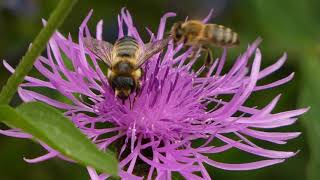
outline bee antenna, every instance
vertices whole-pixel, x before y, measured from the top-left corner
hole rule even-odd
[[[171,32],[170,31],[166,31],[168,32],[165,32],[166,37],[167,36],[171,36]]]
[[[185,22],[187,22],[189,18],[188,15],[185,20]]]

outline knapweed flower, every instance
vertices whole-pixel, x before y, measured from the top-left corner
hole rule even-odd
[[[178,173],[186,179],[211,179],[204,164],[227,170],[252,170],[280,163],[286,159],[295,155],[295,152],[277,151],[258,146],[251,139],[256,139],[277,144],[285,144],[287,140],[297,137],[301,133],[295,132],[270,132],[270,129],[291,125],[296,121],[298,116],[304,113],[308,109],[302,109],[276,113],[271,113],[280,97],[278,96],[263,108],[249,107],[243,105],[253,92],[272,88],[292,80],[293,74],[285,78],[266,85],[257,85],[258,81],[268,76],[279,69],[286,60],[286,53],[274,64],[261,70],[261,53],[258,47],[260,39],[249,45],[246,51],[235,59],[234,64],[225,74],[223,69],[227,56],[226,48],[221,58],[217,59],[210,69],[200,68],[193,71],[193,66],[198,58],[190,59],[191,50],[183,50],[181,46],[175,47],[172,43],[168,44],[166,50],[153,56],[143,67],[142,89],[135,99],[133,94],[131,98],[135,100],[132,108],[128,99],[124,104],[116,98],[112,89],[109,85],[104,72],[101,68],[102,61],[96,58],[83,44],[84,37],[91,36],[87,25],[91,12],[80,25],[78,43],[74,42],[70,36],[66,37],[57,32],[51,39],[47,48],[47,57],[39,57],[34,66],[45,78],[26,77],[25,82],[19,87],[19,95],[24,102],[35,101],[40,101],[63,110],[65,115],[102,150],[111,147],[115,147],[120,163],[120,176],[124,179],[171,179],[173,173]],[[233,148],[264,158],[264,160],[239,164],[215,161],[207,156],[227,151]],[[126,35],[136,38],[141,44],[146,43],[141,38],[128,11],[123,9],[118,17],[119,29],[118,39]],[[168,12],[161,18],[157,35],[148,30],[151,37],[150,41],[155,41],[163,38],[165,33],[166,19],[176,15]],[[64,159],[58,152],[43,144],[42,145],[49,153],[36,159],[26,159],[27,162],[34,163],[56,157]],[[53,90],[66,97],[68,101],[59,101],[42,94],[34,89],[44,88]],[[30,138],[31,136],[16,129],[1,130],[1,134],[21,138]],[[108,178],[108,174],[100,174],[88,166],[88,171],[92,179],[99,180]],[[96,33],[96,39],[102,39],[102,20],[97,24]],[[15,71],[8,64],[4,63],[8,70]]]

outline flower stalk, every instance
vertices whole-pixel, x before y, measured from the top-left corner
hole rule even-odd
[[[64,21],[64,20],[68,15],[71,11],[72,8],[77,1],[78,0],[60,0],[60,1],[56,8],[52,13],[49,18],[48,22],[44,28],[40,32],[37,36],[29,49],[25,55],[22,59],[15,71],[8,80],[6,84],[2,89],[0,93],[0,104],[8,104],[16,92],[20,83],[24,80],[24,78],[29,72],[32,68],[34,63],[44,49],[47,43],[52,35],[56,30]]]

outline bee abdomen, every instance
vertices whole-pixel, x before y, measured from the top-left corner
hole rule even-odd
[[[124,37],[116,41],[114,48],[115,46],[115,51],[117,54],[117,56],[122,57],[126,56],[127,57],[134,57],[136,53],[137,49],[138,51],[139,46],[137,42],[134,38],[130,37]]]
[[[221,25],[213,24],[207,24],[204,31],[205,31],[205,35],[214,45],[222,47],[230,47],[235,46],[239,44],[239,41],[238,34],[230,29]]]

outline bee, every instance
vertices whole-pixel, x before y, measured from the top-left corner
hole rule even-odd
[[[84,38],[84,45],[97,57],[105,62],[108,68],[107,78],[109,84],[115,92],[115,96],[121,99],[123,103],[129,97],[131,93],[136,92],[138,93],[140,89],[142,72],[141,66],[149,59],[156,54],[165,48],[171,38],[168,37],[164,39],[153,42],[148,43],[144,45],[139,44],[133,37],[126,36],[117,40],[114,45],[108,42],[88,37]]]
[[[196,20],[189,20],[184,22],[178,22],[173,25],[170,31],[170,34],[173,38],[175,44],[179,44],[183,43],[187,47],[193,47],[193,52],[191,58],[195,56],[199,49],[206,51],[206,65],[212,64],[213,60],[213,55],[209,48],[210,45],[216,47],[223,47],[230,48],[239,45],[240,41],[237,33],[233,31],[229,28],[221,25],[213,24],[206,24],[200,21]]]

